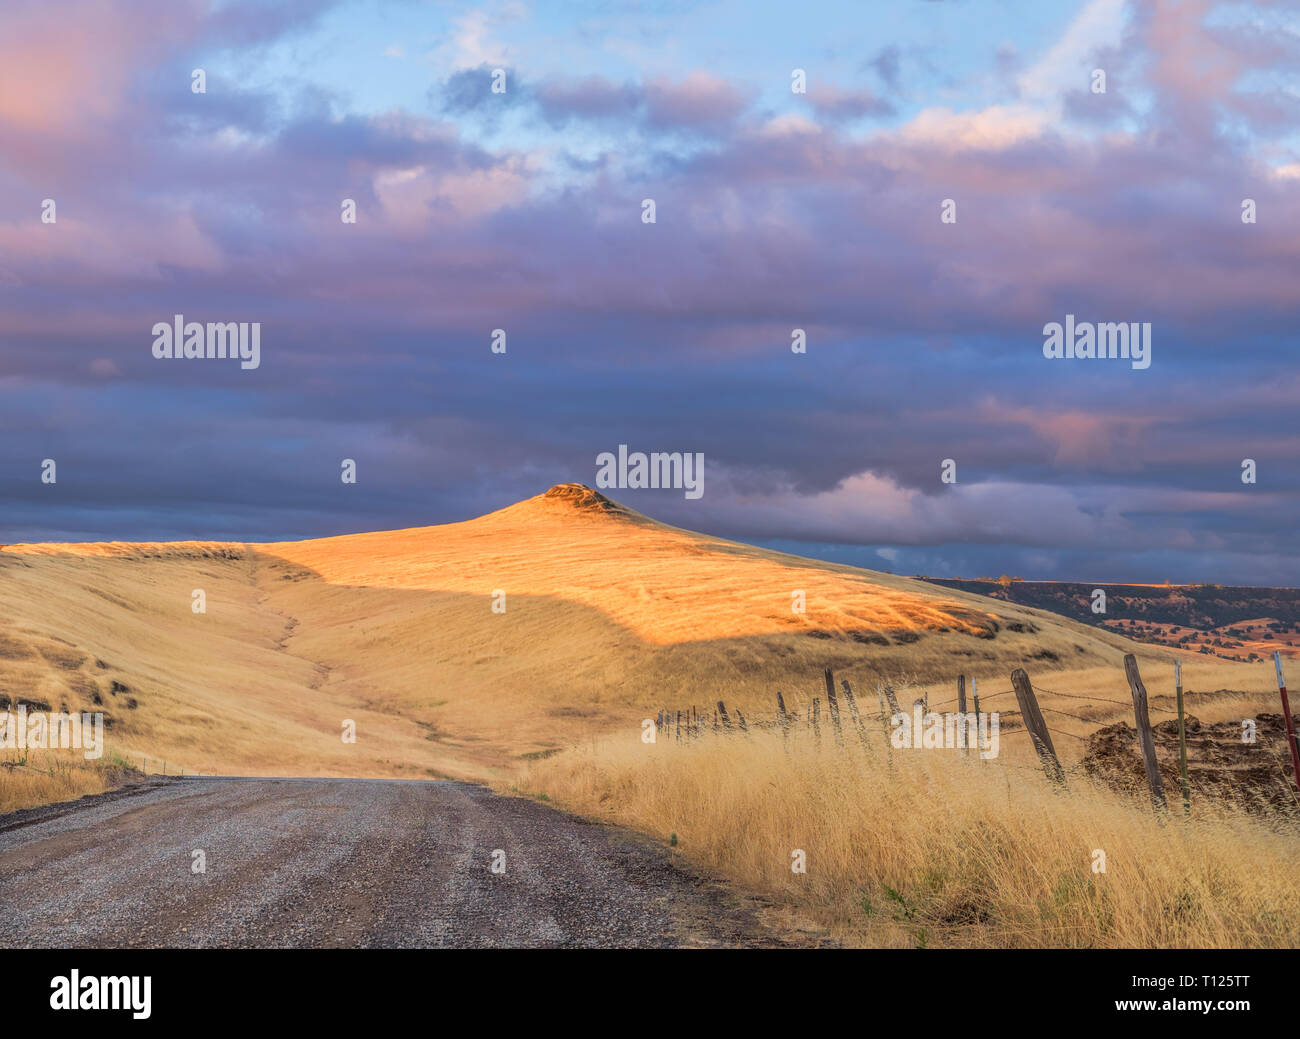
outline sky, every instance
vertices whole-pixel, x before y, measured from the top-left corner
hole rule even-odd
[[[614,488],[605,493],[667,523],[807,555],[905,574],[1297,585],[1300,380],[1300,0],[1225,4],[1202,0],[843,0],[613,0],[438,2],[8,0],[0,9],[0,540],[283,540],[465,520],[570,481],[596,485],[598,455],[619,450],[703,454],[704,490]],[[155,326],[175,320],[259,324],[261,362],[155,357]],[[1076,321],[1150,323],[1150,362],[1044,356],[1045,325]]]

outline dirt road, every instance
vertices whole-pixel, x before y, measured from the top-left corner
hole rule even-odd
[[[634,947],[787,945],[790,941],[763,931],[761,905],[687,871],[664,848],[641,838],[579,819],[530,800],[497,796],[479,786],[450,782],[188,778],[166,781],[68,804],[0,818],[0,947]]]

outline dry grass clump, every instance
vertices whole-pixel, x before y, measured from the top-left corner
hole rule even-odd
[[[110,754],[95,760],[84,759],[80,752],[64,750],[0,751],[0,815],[48,803],[73,800],[84,795],[102,793],[141,775],[129,762]]]

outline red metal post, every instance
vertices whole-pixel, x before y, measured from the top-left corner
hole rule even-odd
[[[1289,748],[1296,780],[1297,790],[1300,791],[1300,752],[1298,752],[1292,715],[1282,668],[1280,651],[1274,650],[1274,657],[1277,679],[1283,707]]]

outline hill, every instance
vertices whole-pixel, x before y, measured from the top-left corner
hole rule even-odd
[[[1015,666],[1053,677],[1046,685],[1124,696],[1121,655],[1135,650],[1146,666],[1160,667],[1172,657],[1090,624],[918,580],[799,558],[666,526],[574,483],[485,516],[455,524],[284,543],[139,543],[10,545],[0,551],[0,692],[12,701],[106,712],[110,750],[216,773],[502,778],[527,762],[601,733],[638,734],[641,720],[659,707],[708,706],[720,698],[757,715],[770,714],[778,688],[796,710],[819,692],[822,668],[829,666],[873,690],[877,678],[948,689],[959,672],[1002,687]],[[1218,672],[1201,671],[1202,688],[1269,688],[1267,668],[1217,663]],[[355,744],[340,737],[348,719],[357,726]],[[206,613],[192,610],[196,589],[206,598]],[[799,592],[806,611],[792,609]]]

